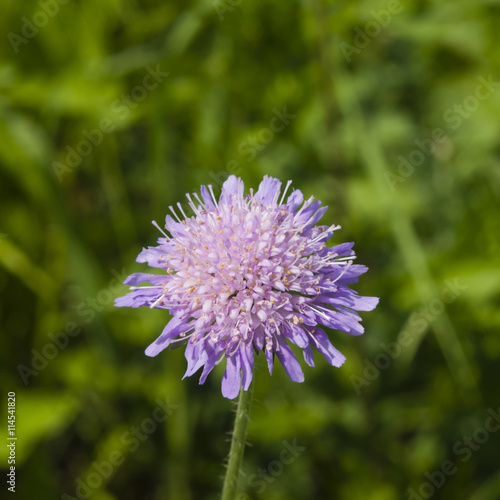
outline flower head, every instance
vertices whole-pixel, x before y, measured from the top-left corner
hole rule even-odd
[[[116,300],[116,306],[145,307],[169,310],[172,318],[156,341],[145,350],[147,355],[154,356],[174,342],[185,341],[188,367],[185,376],[190,376],[202,367],[201,384],[216,364],[226,358],[226,370],[222,380],[222,395],[231,399],[237,396],[242,385],[246,391],[251,383],[254,352],[264,351],[271,374],[275,354],[292,381],[301,382],[305,379],[300,365],[289,346],[289,341],[302,349],[305,362],[314,367],[313,348],[321,353],[332,366],[340,367],[346,358],[333,347],[321,325],[355,335],[363,333],[359,315],[354,310],[372,310],[379,301],[374,297],[361,297],[348,287],[368,268],[353,264],[352,242],[329,247],[324,244],[340,226],[315,226],[327,209],[312,197],[304,202],[302,193],[295,189],[284,202],[291,181],[287,183],[282,195],[280,180],[265,176],[257,191],[245,196],[243,181],[231,175],[224,184],[218,202],[211,187],[201,186],[201,198],[196,194],[186,195],[194,215],[188,217],[178,203],[183,220],[170,208],[176,220],[167,214],[165,227],[170,235],[158,239],[158,246],[144,249],[136,260],[164,270],[162,274],[134,273],[126,279],[125,284],[131,285],[131,293]],[[136,286],[148,281],[150,286]]]

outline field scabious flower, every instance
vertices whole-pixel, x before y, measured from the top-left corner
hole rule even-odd
[[[158,246],[144,249],[136,260],[164,270],[162,274],[134,273],[124,283],[132,286],[130,293],[116,300],[116,306],[146,307],[168,310],[173,317],[157,340],[146,349],[146,355],[154,356],[174,342],[185,341],[188,367],[185,376],[190,376],[203,367],[200,383],[204,382],[215,365],[226,358],[226,369],[222,381],[222,394],[231,400],[237,396],[241,387],[246,391],[252,379],[254,352],[264,351],[271,374],[275,355],[291,379],[297,383],[305,380],[300,365],[288,343],[294,344],[302,349],[305,362],[314,367],[313,348],[323,355],[332,366],[340,367],[346,359],[331,343],[321,325],[357,336],[363,332],[359,316],[354,310],[371,311],[379,301],[374,297],[362,297],[348,287],[368,268],[353,264],[352,242],[329,247],[324,245],[340,227],[316,225],[327,209],[312,197],[304,202],[301,191],[295,190],[284,200],[290,186],[290,180],[281,195],[281,181],[265,176],[257,191],[245,196],[243,181],[231,175],[223,185],[220,200],[216,199],[211,186],[201,186],[201,198],[196,194],[186,195],[194,215],[188,217],[178,203],[182,221],[170,206],[175,219],[167,214],[165,227],[170,235],[158,239]],[[149,286],[137,286],[148,281]]]

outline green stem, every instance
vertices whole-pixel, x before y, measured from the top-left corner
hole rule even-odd
[[[231,444],[228,463],[222,494],[222,500],[236,500],[238,481],[242,465],[247,433],[247,429],[252,401],[253,391],[253,381],[247,391],[241,389],[239,398]]]

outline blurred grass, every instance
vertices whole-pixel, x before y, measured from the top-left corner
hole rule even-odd
[[[322,498],[385,500],[408,498],[408,488],[418,489],[445,460],[455,461],[458,470],[432,498],[499,499],[498,436],[493,433],[464,463],[453,450],[456,443],[483,425],[489,408],[497,410],[500,393],[496,382],[500,352],[500,220],[498,213],[500,190],[500,94],[495,84],[490,95],[461,117],[456,107],[469,104],[481,77],[500,82],[498,51],[500,7],[497,1],[400,1],[402,9],[360,49],[354,38],[390,6],[384,1],[241,2],[225,9],[222,22],[212,1],[163,4],[157,0],[130,2],[117,0],[58,3],[57,13],[15,50],[8,34],[23,36],[23,28],[48,2],[4,2],[0,26],[5,38],[0,50],[0,164],[1,182],[0,271],[2,343],[2,388],[18,394],[18,491],[21,498],[75,496],[77,485],[116,450],[125,458],[90,494],[97,500],[218,498],[235,406],[220,396],[221,365],[201,388],[195,379],[181,380],[186,365],[181,348],[150,359],[143,350],[160,332],[167,319],[161,311],[115,310],[111,300],[127,291],[117,285],[115,275],[147,270],[134,259],[143,246],[154,244],[158,233],[149,221],[162,221],[169,207],[203,184],[214,184],[216,190],[232,168],[253,188],[265,174],[276,176],[329,205],[326,222],[342,224],[338,241],[355,241],[359,262],[371,267],[357,288],[361,294],[381,296],[378,310],[363,315],[367,334],[357,339],[331,331],[335,345],[347,356],[347,364],[337,371],[318,358],[316,369],[305,368],[306,383],[293,385],[279,367],[271,378],[259,359],[254,406],[242,486],[249,498],[283,499]],[[412,341],[381,375],[357,391],[352,381],[404,331],[412,332]],[[121,437],[151,418],[158,400],[167,398],[179,407],[133,451]],[[438,297],[447,279],[456,279],[467,288],[416,333],[411,318]],[[447,135],[401,183],[389,184],[387,174],[402,177],[397,166],[439,127]],[[53,163],[65,164],[68,148],[76,149],[107,118],[115,128],[60,177]],[[296,116],[251,158],[243,142],[268,127],[275,108]],[[80,331],[40,370],[31,359],[75,322]],[[294,441],[307,448],[276,477],[268,472],[285,445]],[[150,67],[170,74],[136,101],[126,97],[141,87]],[[35,368],[25,388],[18,365]],[[356,46],[349,63],[343,55],[341,43]],[[254,478],[266,484],[261,494]],[[2,468],[6,462],[5,448],[0,454]]]

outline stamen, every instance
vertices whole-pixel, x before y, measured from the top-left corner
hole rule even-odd
[[[167,235],[161,228],[156,221],[152,221],[152,223],[165,237],[166,238],[169,240],[170,239]]]
[[[163,286],[162,285],[158,285],[156,286],[130,286],[129,288],[130,290],[145,289],[150,289],[163,288]]]
[[[339,257],[341,258],[335,258],[334,263],[343,263],[343,261],[350,261],[357,258],[355,255],[351,255],[353,256]]]
[[[208,185],[208,188],[211,195],[213,201],[216,207],[218,207],[218,203],[213,192],[213,190],[212,185]]]
[[[287,183],[282,195],[281,199],[279,203],[279,205],[282,205],[286,194],[289,188],[289,187],[292,183],[292,181],[290,179]]]
[[[350,267],[352,265],[353,261],[351,259],[344,268],[340,275],[334,280],[330,283],[334,283],[340,279]]]
[[[340,229],[341,229],[341,226],[339,225],[337,226],[333,225],[328,228],[328,229],[321,233],[313,239],[308,242],[306,246],[306,248],[312,244],[316,243],[318,241],[326,236],[328,232],[333,231]],[[325,238],[328,239],[330,238]]]
[[[162,294],[150,307],[150,309],[154,308],[165,296],[165,294]]]
[[[184,212],[181,204],[178,201],[177,205],[180,211],[184,217],[184,219],[188,219],[188,218]]]
[[[199,193],[193,193],[193,195],[200,204],[200,206],[204,208],[205,209],[207,208],[205,204],[200,198],[198,194]]]
[[[309,304],[309,308],[311,309],[319,315],[323,317],[324,319],[331,320],[331,317],[327,315],[321,310],[316,309],[314,306]],[[330,310],[333,313],[336,311]],[[322,306],[315,306],[319,308]]]
[[[309,199],[304,202],[302,207],[294,214],[294,218],[297,218],[303,211],[303,210],[309,206],[310,206],[314,199],[314,196],[311,196]]]
[[[193,202],[189,193],[187,193],[186,196],[187,197],[189,201],[189,205],[190,207],[197,216],[200,216],[200,214]]]
[[[181,223],[181,221],[177,215],[173,207],[171,206],[169,206],[169,209],[172,213],[179,223]]]

